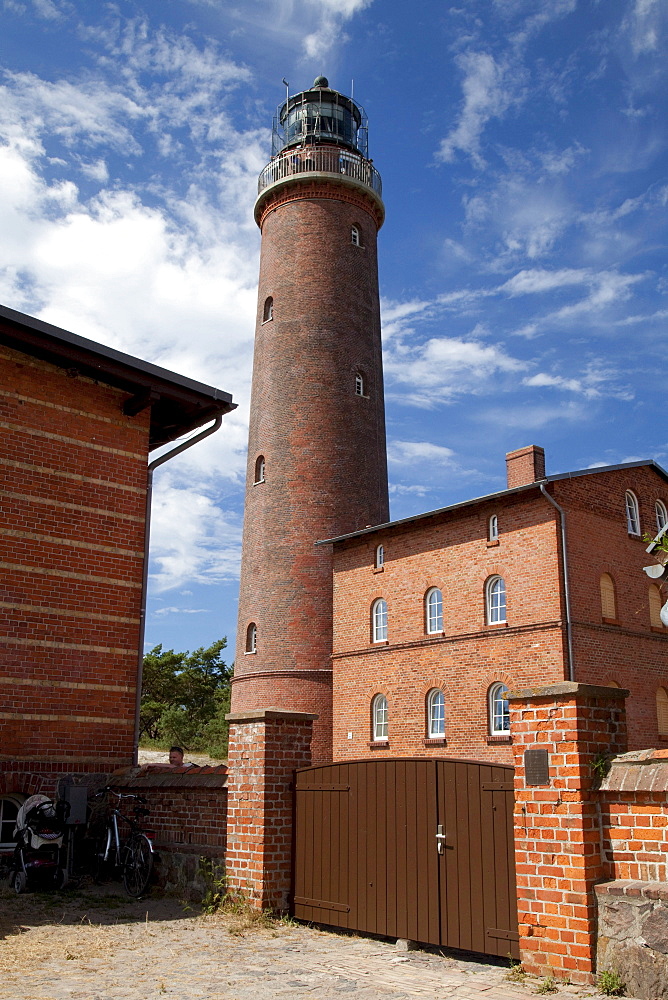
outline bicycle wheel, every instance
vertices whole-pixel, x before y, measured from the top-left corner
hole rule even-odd
[[[91,872],[93,879],[96,884],[101,884],[107,882],[113,877],[115,865],[115,850],[113,845],[108,845],[108,834],[99,835],[95,843],[94,853],[91,860]],[[107,857],[105,861],[105,853]]]
[[[145,893],[152,873],[153,865],[153,854],[150,842],[144,834],[133,834],[126,845],[125,861],[123,871],[123,884],[129,895],[137,898]]]

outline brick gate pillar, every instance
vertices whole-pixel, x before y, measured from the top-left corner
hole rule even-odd
[[[292,784],[294,768],[310,766],[312,725],[318,715],[275,709],[231,713],[226,716],[230,724],[226,867],[227,884],[230,889],[240,890],[256,908],[284,912],[287,908],[291,879],[293,816]]]
[[[594,885],[604,877],[596,787],[598,777],[595,765],[598,759],[626,750],[626,717],[624,704],[627,690],[565,682],[541,688],[512,692],[509,696],[515,765],[515,843],[521,963],[528,972],[543,976],[550,974],[577,983],[593,982],[596,951],[596,905]]]

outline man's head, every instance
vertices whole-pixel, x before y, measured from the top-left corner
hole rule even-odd
[[[183,762],[184,752],[182,748],[178,746],[171,746],[169,752],[169,764],[175,766],[183,766]]]

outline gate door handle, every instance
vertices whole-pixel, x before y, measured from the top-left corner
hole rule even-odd
[[[435,836],[437,843],[437,852],[442,855],[444,852],[446,836],[442,823],[437,826],[437,832]]]

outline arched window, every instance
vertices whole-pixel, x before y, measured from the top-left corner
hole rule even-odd
[[[487,623],[490,624],[502,623],[506,622],[506,588],[504,579],[499,576],[494,576],[487,581],[486,590],[486,607]]]
[[[22,797],[18,796],[4,796],[0,798],[0,848],[12,848],[16,846],[16,840],[13,833],[16,822],[18,811],[22,803]]]
[[[360,233],[360,229],[356,226],[352,226],[351,231],[351,241],[352,245],[357,247],[361,246]]]
[[[439,689],[432,689],[427,696],[427,736],[430,738],[444,738],[445,734],[445,701],[443,691]]]
[[[652,627],[663,628],[663,623],[661,617],[661,611],[663,602],[660,590],[658,586],[654,584],[650,584],[648,590],[649,609],[650,619],[650,623]]]
[[[373,602],[371,615],[372,637],[372,642],[386,642],[388,633],[387,624],[387,604],[385,600],[381,598]]]
[[[388,739],[388,705],[387,698],[382,694],[377,694],[372,701],[372,741],[384,741]]]
[[[246,637],[246,644],[245,653],[256,653],[257,649],[257,628],[255,623],[250,623],[247,628]]]
[[[617,616],[616,611],[616,601],[614,581],[608,573],[603,573],[600,578],[601,612],[603,619],[609,619],[616,620]]]
[[[355,376],[355,394],[359,396],[364,396],[365,394],[364,389],[365,391],[364,379],[363,375],[358,371]]]
[[[270,296],[266,298],[263,309],[263,322],[269,321],[273,319],[273,297]]]
[[[490,516],[488,523],[488,541],[497,541],[499,537],[498,524],[498,518],[496,514]]]
[[[254,483],[261,483],[265,481],[265,461],[264,456],[260,455],[256,460],[255,466]]]
[[[490,687],[488,694],[489,733],[493,736],[504,735],[509,735],[510,723],[509,704],[506,696],[508,692],[508,687],[501,682],[497,682]]]
[[[425,611],[426,631],[428,634],[439,633],[443,631],[443,601],[441,589],[433,588],[427,592],[425,599]]]
[[[381,544],[376,547],[375,554],[375,568],[379,569],[383,568],[384,564],[384,546]]]
[[[668,523],[668,510],[664,502],[660,500],[656,500],[655,505],[656,521],[657,533],[662,531]]]
[[[625,504],[627,527],[628,533],[632,535],[640,535],[639,507],[637,498],[631,490],[625,492]]]
[[[658,734],[662,736],[668,736],[668,693],[664,687],[658,687],[656,694],[656,700],[657,722]]]

